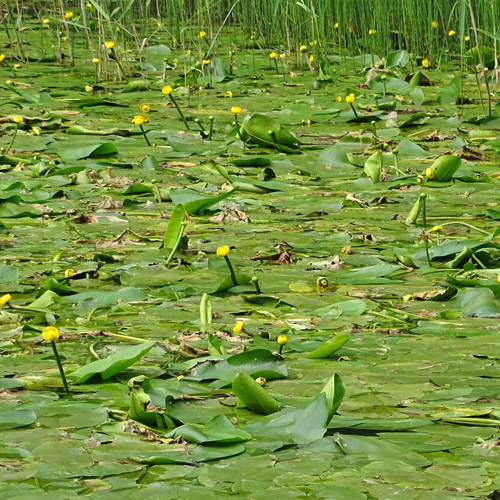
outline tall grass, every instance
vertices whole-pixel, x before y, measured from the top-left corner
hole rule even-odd
[[[347,54],[372,51],[384,56],[390,49],[405,48],[417,56],[429,56],[438,48],[458,52],[460,44],[457,38],[451,40],[447,35],[449,29],[463,35],[471,27],[469,11],[460,24],[460,15],[464,13],[462,0],[238,0],[130,0],[22,0],[0,0],[7,7],[8,19],[3,26],[9,28],[20,58],[24,56],[22,40],[15,40],[15,36],[22,36],[19,29],[23,19],[56,16],[61,19],[61,10],[71,10],[81,14],[81,6],[91,3],[85,15],[88,31],[71,27],[71,37],[80,37],[89,44],[91,39],[98,41],[103,37],[115,39],[117,35],[114,31],[116,24],[135,36],[137,44],[146,37],[155,36],[158,31],[169,36],[165,43],[172,45],[190,43],[199,30],[205,30],[212,40],[231,10],[222,33],[231,33],[234,45],[245,45],[253,34],[260,46],[296,50],[301,44],[316,40],[320,50],[333,50]],[[494,33],[498,30],[496,23],[500,16],[500,0],[473,0],[472,5],[477,26]],[[94,22],[100,17],[106,23],[98,29]],[[431,28],[432,20],[440,24],[438,28]],[[376,34],[369,38],[368,32],[375,28]]]

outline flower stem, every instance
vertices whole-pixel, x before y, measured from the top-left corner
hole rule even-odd
[[[209,117],[210,123],[210,125],[208,137],[209,140],[212,141],[213,129],[214,118],[213,117]]]
[[[432,266],[431,259],[429,251],[429,243],[427,238],[424,239],[425,244],[426,258],[427,256],[428,263],[431,268]]]
[[[352,110],[359,124],[359,117],[357,112],[353,104],[354,103],[349,103]]]
[[[234,286],[238,286],[238,283],[234,269],[232,265],[228,256],[226,254],[224,257],[225,259],[230,272],[231,276]]]
[[[55,341],[51,341],[51,344],[54,355],[60,374],[64,388],[66,394],[69,394],[69,390],[64,371],[56,346]]]
[[[426,205],[426,197],[423,197],[422,202],[422,213],[423,223],[423,227],[425,230],[427,226],[427,222]]]
[[[260,285],[258,281],[258,279],[256,276],[252,278],[252,281],[254,284],[256,291],[257,294],[261,294],[262,293],[261,290]]]
[[[18,130],[19,126],[16,122],[16,127],[10,142],[6,150],[7,154],[8,154],[12,147],[14,143]]]
[[[141,131],[148,146],[151,146],[151,144],[148,138],[145,130],[144,129],[142,124],[140,125],[139,126]]]
[[[235,122],[238,136],[241,141],[244,142],[242,137],[241,135],[239,123],[238,119],[238,115],[236,114],[234,114],[235,118]]]
[[[176,108],[179,114],[187,129],[187,130],[191,130],[183,113],[172,94],[169,94],[169,96],[172,102]]]

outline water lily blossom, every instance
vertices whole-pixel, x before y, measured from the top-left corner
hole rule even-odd
[[[233,332],[235,335],[239,335],[243,330],[244,326],[244,321],[240,321],[242,320],[236,322],[234,327],[233,328]]]
[[[9,294],[4,294],[4,295],[0,297],[0,307],[2,307],[6,305],[12,298],[13,297]]]

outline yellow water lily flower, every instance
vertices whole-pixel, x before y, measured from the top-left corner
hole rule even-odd
[[[92,63],[97,64],[99,64],[100,60],[100,59],[96,57],[92,59]]]
[[[431,230],[431,232],[443,232],[443,226],[441,225],[438,225],[434,226]]]
[[[302,45],[299,47],[299,51],[302,52],[308,51],[306,50],[308,49],[306,45]]]
[[[335,102],[340,102],[338,103],[342,102],[342,98],[341,96],[337,96],[335,100],[337,101]]]
[[[200,31],[197,36],[200,39],[202,39],[206,37],[207,35],[208,34],[204,31]]]
[[[431,26],[433,29],[437,29],[439,27],[439,23],[437,21],[433,21],[431,22]]]
[[[457,34],[456,33],[454,30],[450,30],[448,33],[449,38],[450,37],[452,37]]]
[[[0,307],[2,307],[8,303],[12,298],[13,297],[9,294],[4,294],[4,295],[0,297]]]
[[[232,106],[231,109],[231,113],[235,114],[236,115],[240,114],[242,112],[242,108],[238,106]]]
[[[23,122],[24,121],[22,116],[17,116],[13,118],[13,122],[18,124],[22,124]]]
[[[230,91],[226,91],[225,95],[224,93],[224,98],[229,98],[230,100],[233,96],[233,95],[232,91],[228,90]]]
[[[167,85],[162,88],[162,94],[166,95],[170,95],[172,93],[173,89],[170,85]]]
[[[202,59],[202,63],[205,67],[205,65],[209,65],[211,61],[210,59],[204,59],[203,61]]]
[[[469,42],[470,40],[470,36],[466,35],[464,38],[465,43],[466,42]]]
[[[44,340],[51,342],[58,340],[60,336],[60,332],[59,331],[56,327],[52,326],[47,326],[42,332],[42,336]]]
[[[376,29],[370,29],[368,32],[369,36],[371,36],[377,33]]]
[[[112,49],[115,47],[115,42],[113,41],[109,41],[105,42],[105,46],[107,50]]]
[[[279,337],[278,335],[277,341],[279,345],[284,345],[286,344],[288,340],[286,335],[280,335]]]
[[[412,299],[413,295],[412,294],[408,294],[403,297],[403,300],[405,303]]]
[[[349,93],[351,94],[347,95],[345,99],[347,103],[352,104],[355,100],[355,94],[353,93]]]
[[[309,57],[309,62],[312,63],[314,62],[314,56],[311,54]]]
[[[233,333],[237,335],[239,335],[242,331],[244,327],[244,321],[238,321],[235,324],[234,328],[233,326]]]
[[[64,15],[65,19],[70,19],[74,17],[74,13],[71,11],[66,11]]]
[[[269,54],[270,59],[276,59],[278,56],[278,54],[274,51]]]
[[[140,105],[140,111],[143,113],[149,113],[151,109],[150,105],[148,103],[144,103]]]
[[[228,255],[230,251],[230,247],[228,245],[224,245],[217,248],[216,255],[219,257],[224,257]]]
[[[435,176],[435,172],[432,168],[428,167],[425,172],[425,176],[430,180],[432,180]]]
[[[50,19],[46,18],[45,17],[42,21],[42,23],[46,26],[50,24]]]
[[[39,136],[41,135],[41,131],[40,128],[36,127],[32,127],[30,134],[34,136]]]
[[[65,270],[64,275],[65,278],[69,278],[75,274],[76,273],[74,269],[69,268]]]
[[[1,53],[3,54],[0,54],[0,63],[3,62],[3,61],[5,58],[6,57],[5,54]]]
[[[340,23],[336,22],[333,27],[336,31],[339,27],[339,24]]]
[[[425,68],[429,68],[431,64],[430,60],[426,58],[427,59],[422,60],[422,66]]]
[[[93,90],[93,86],[86,85],[85,87],[85,91],[90,92],[94,91]]]
[[[134,124],[139,126],[144,124],[145,122],[145,121],[144,117],[140,115],[135,115],[132,121]]]

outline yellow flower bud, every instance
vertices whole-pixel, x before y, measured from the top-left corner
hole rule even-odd
[[[439,23],[436,21],[432,21],[431,23],[431,27],[434,29],[438,28],[439,27]]]
[[[209,65],[211,61],[210,59],[204,59],[203,61],[202,59],[202,63],[205,67],[205,65]]]
[[[85,87],[85,91],[88,92],[92,92],[93,90],[93,86],[86,85]]]
[[[450,30],[448,33],[449,38],[450,37],[452,37],[457,34],[456,33],[454,30]]]
[[[207,33],[204,31],[200,31],[197,36],[198,36],[199,39],[202,39],[206,37]]]
[[[370,37],[371,36],[373,35],[376,34],[377,31],[374,29],[370,29],[368,33]]]
[[[429,167],[428,167],[425,172],[425,176],[430,180],[431,180],[435,177],[435,173],[433,169]]]
[[[56,341],[60,337],[60,333],[58,329],[56,327],[52,326],[47,326],[42,332],[42,336],[44,340],[52,342],[52,341]]]
[[[470,36],[466,35],[464,38],[465,43],[466,42],[469,42],[470,40]]]
[[[500,275],[498,275],[497,280],[498,283],[500,283]]]
[[[74,14],[72,11],[66,11],[64,15],[65,19],[69,19],[73,18]]]
[[[24,121],[22,116],[17,116],[13,118],[13,122],[17,123],[18,124],[22,124],[23,122]]]
[[[121,30],[120,26],[116,26],[115,28],[116,32],[120,32]]]
[[[65,270],[64,275],[65,278],[69,278],[75,274],[75,270],[70,268]]]
[[[230,247],[228,245],[224,245],[217,248],[216,255],[219,257],[224,257],[228,255],[230,251]]]
[[[143,113],[149,113],[151,109],[150,105],[148,103],[144,103],[140,105],[140,111]]]
[[[335,100],[337,101],[335,102],[340,102],[338,103],[342,102],[342,98],[341,96],[337,96]]]
[[[100,59],[96,57],[92,59],[92,63],[97,64],[99,64],[100,60]]]
[[[279,345],[283,345],[287,343],[288,340],[286,335],[280,335],[279,337],[278,335],[277,341]]]
[[[230,90],[226,92],[224,96],[224,98],[229,98],[230,100],[233,96],[232,90],[231,92]]]
[[[2,53],[1,55],[0,53],[0,63],[4,60],[6,56],[4,56],[6,55]]]
[[[425,68],[429,68],[431,64],[429,58],[428,60],[427,58],[422,61],[422,66]]]
[[[264,386],[266,385],[267,381],[264,377],[259,377],[254,380],[259,384],[259,385]]]
[[[242,331],[244,327],[244,321],[238,321],[235,324],[234,328],[233,326],[233,333],[237,335],[239,335]]]
[[[333,27],[334,27],[335,31],[336,30],[339,28],[339,24],[340,23],[336,22]]]
[[[0,297],[0,307],[2,307],[8,303],[11,299],[13,297],[9,294],[6,294]]]
[[[46,18],[45,17],[42,21],[43,24],[47,26],[48,25],[50,24],[50,19]]]
[[[305,45],[301,45],[299,48],[300,53],[301,52],[303,52],[307,51],[307,46]]]
[[[235,114],[236,115],[240,114],[242,112],[242,108],[238,106],[232,106],[231,109],[231,113]]]
[[[167,85],[162,88],[162,94],[166,95],[170,95],[172,93],[173,89],[170,85]]]
[[[277,53],[273,51],[273,53],[272,51],[269,55],[270,59],[275,59],[279,56],[278,55]]]
[[[106,43],[105,41],[105,45],[106,49],[113,49],[115,46],[115,42],[111,41],[107,41]]]
[[[434,226],[431,230],[431,232],[443,232],[443,226],[441,225],[438,225]]]
[[[312,63],[314,62],[314,57],[312,53],[309,57],[309,62]]]
[[[143,116],[139,115],[137,115],[133,118],[132,123],[139,126],[144,124],[145,120]]]

